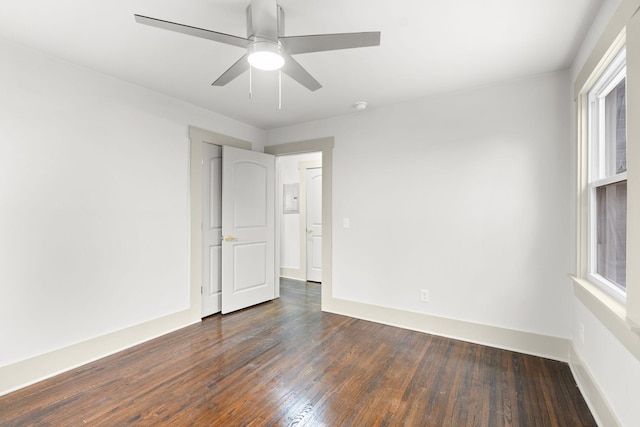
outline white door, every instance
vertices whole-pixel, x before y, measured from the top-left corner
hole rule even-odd
[[[201,316],[205,317],[221,311],[221,232],[222,228],[221,217],[222,152],[222,147],[203,142],[202,160],[202,247],[202,293]]]
[[[313,168],[311,169],[306,169],[306,222],[307,242],[306,249],[307,281],[322,282],[322,168]]]
[[[270,300],[275,299],[275,247],[274,180],[275,160],[274,156],[262,153],[223,146],[222,178],[222,313],[224,314]]]

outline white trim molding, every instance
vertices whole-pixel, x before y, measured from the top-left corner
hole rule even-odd
[[[182,311],[145,322],[72,345],[8,365],[0,368],[0,396],[46,379],[126,349],[158,337],[197,322],[191,322],[189,309]]]
[[[435,316],[427,314],[368,304],[347,300],[332,298],[332,302],[322,309],[326,311],[383,324],[454,339],[561,361],[567,362],[570,341],[565,338],[554,337],[540,334],[475,323],[466,321]]]
[[[578,386],[591,412],[599,426],[614,427],[623,427],[620,421],[606,399],[605,395],[581,358],[572,344],[569,348],[569,365]]]
[[[280,277],[288,278],[290,279],[304,281],[306,280],[306,276],[303,274],[303,270],[299,268],[295,268],[281,267],[280,270]]]
[[[571,276],[574,283],[574,294],[599,320],[619,342],[623,345],[640,361],[640,337],[636,330],[636,326],[627,316],[627,312],[624,305],[595,285],[586,280]]]

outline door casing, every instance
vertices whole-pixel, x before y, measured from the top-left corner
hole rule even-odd
[[[322,249],[323,271],[323,280],[321,286],[321,310],[326,311],[334,311],[333,305],[332,278],[332,165],[334,142],[334,137],[326,137],[316,139],[272,145],[265,147],[264,152],[278,156],[316,152],[322,152],[321,166],[323,170],[322,207],[323,235]],[[280,265],[279,255],[280,251],[280,237],[279,221],[276,221],[276,266]]]
[[[251,150],[251,142],[195,127],[190,125],[189,129],[190,147],[190,182],[189,186],[190,230],[189,253],[190,313],[191,321],[201,321],[202,252],[202,143],[205,142],[221,146],[226,145]],[[333,299],[332,290],[332,217],[332,153],[334,145],[334,137],[326,137],[317,139],[273,145],[265,147],[264,152],[278,156],[314,152],[322,152],[323,183],[322,195],[323,203],[322,211],[323,231],[322,257],[323,261],[323,281],[321,287],[321,306],[323,310],[330,307]],[[275,267],[279,278],[279,254],[280,250],[279,227],[279,221],[276,221],[276,254]],[[280,296],[276,288],[276,297]]]

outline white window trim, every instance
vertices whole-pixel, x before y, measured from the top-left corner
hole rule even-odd
[[[626,304],[627,291],[616,284],[597,273],[597,253],[596,249],[597,231],[597,205],[595,201],[597,188],[607,185],[628,180],[626,171],[606,177],[606,146],[602,142],[606,139],[605,114],[605,98],[626,76],[626,36],[623,31],[615,44],[608,53],[607,58],[613,59],[603,61],[582,90],[582,99],[587,101],[587,129],[586,142],[583,138],[579,143],[586,144],[586,152],[588,156],[586,176],[588,177],[586,185],[587,201],[587,219],[588,223],[586,279],[600,288],[621,303]]]
[[[616,44],[613,54],[616,56],[608,63],[606,62],[601,66],[605,69],[593,74],[599,80],[595,82],[591,88],[583,90],[588,93],[589,101],[589,116],[588,120],[591,125],[588,136],[589,141],[594,140],[594,134],[597,134],[597,140],[602,142],[606,137],[605,118],[603,112],[605,108],[605,103],[606,95],[612,91],[626,76],[626,51],[625,36],[623,32],[620,41],[621,45]],[[589,151],[591,158],[589,165],[589,182],[596,181],[604,176],[603,172],[606,168],[605,164],[606,152],[604,144],[598,144],[597,148],[590,146]],[[600,80],[606,73],[607,78]],[[593,153],[597,149],[599,153]],[[592,176],[595,172],[598,176]]]
[[[627,262],[627,296],[626,305],[604,292],[589,279],[587,274],[588,212],[587,194],[588,186],[588,147],[586,143],[588,132],[588,89],[592,88],[597,78],[614,59],[621,46],[626,45],[627,89],[627,117],[637,116],[640,105],[640,82],[637,78],[640,74],[640,0],[623,0],[607,25],[574,82],[574,94],[576,102],[576,133],[577,175],[576,200],[577,204],[576,217],[576,272],[572,277],[574,284],[574,294],[631,353],[640,360],[640,263]],[[627,203],[627,260],[640,259],[640,222],[635,218],[640,218],[640,148],[640,122],[627,119],[627,164],[630,171],[627,181],[629,189]]]
[[[626,32],[622,31],[610,49],[585,84],[580,92],[578,110],[583,110],[585,114],[586,125],[586,132],[579,134],[578,141],[582,158],[579,164],[586,169],[581,171],[583,192],[578,197],[584,197],[586,192],[587,202],[585,208],[587,229],[585,243],[587,248],[579,248],[587,256],[578,261],[584,264],[580,270],[585,272],[583,278],[595,285],[624,306],[627,298],[627,292],[596,272],[597,263],[596,242],[597,236],[596,189],[602,186],[628,180],[626,172],[604,177],[605,163],[605,144],[600,143],[605,139],[604,118],[604,104],[606,95],[614,89],[626,76]]]

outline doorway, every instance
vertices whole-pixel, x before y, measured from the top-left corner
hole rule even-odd
[[[277,157],[303,153],[322,152],[322,158],[322,223],[323,230],[322,241],[322,262],[321,307],[322,311],[333,311],[338,309],[334,301],[332,289],[332,246],[333,242],[332,217],[332,174],[334,137],[325,137],[316,139],[272,145],[265,147],[264,151]],[[281,265],[280,260],[280,239],[276,238],[276,251],[277,265]],[[276,220],[276,236],[280,236],[280,222]]]
[[[301,281],[307,281],[322,282],[322,152],[281,156],[277,157],[277,171],[279,182],[278,192],[281,198],[280,209],[278,216],[280,227],[280,277]]]
[[[223,146],[229,146],[251,150],[252,144],[247,141],[221,134],[190,126],[189,130],[190,146],[190,158],[189,209],[190,213],[189,268],[190,297],[189,302],[190,317],[193,322],[201,321],[202,253],[202,142]],[[315,152],[322,152],[323,183],[322,190],[322,221],[323,225],[322,248],[322,264],[323,270],[321,306],[323,310],[331,310],[333,299],[331,288],[332,274],[331,246],[332,242],[331,218],[332,202],[332,184],[331,177],[334,140],[331,136],[318,139],[274,145],[265,147],[264,152],[277,156]],[[280,223],[276,222],[275,282],[279,284],[280,248]],[[279,297],[279,290],[276,285],[275,297]]]

